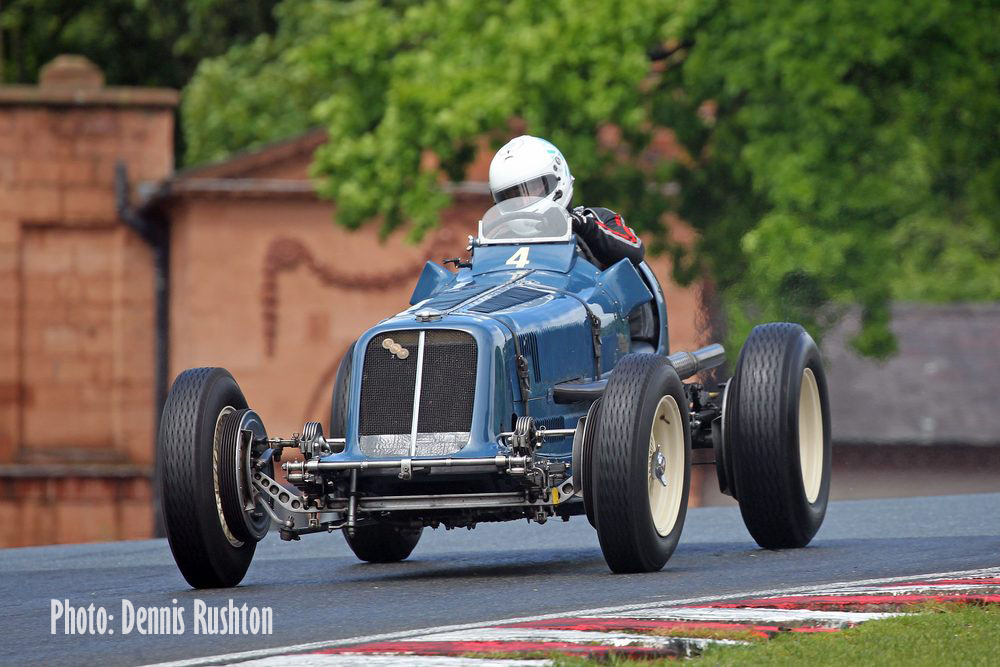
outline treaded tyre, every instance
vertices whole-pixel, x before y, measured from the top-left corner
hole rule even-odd
[[[592,482],[591,477],[593,466],[593,450],[594,434],[600,408],[601,399],[597,398],[591,405],[574,435],[572,461],[574,480],[580,491],[584,503],[585,513],[590,524],[596,528],[596,521],[594,517],[594,502],[592,496]]]
[[[614,573],[654,572],[663,567],[676,548],[685,520],[690,482],[690,458],[691,447],[688,417],[689,408],[683,386],[675,370],[664,357],[653,354],[629,354],[619,361],[604,393],[594,434],[592,470],[592,495],[597,533],[606,562]]]
[[[744,524],[760,547],[772,549],[805,547],[822,524],[827,507],[831,470],[831,436],[827,383],[818,348],[813,340],[801,326],[789,323],[771,323],[755,327],[742,348],[734,375],[727,389],[724,430],[734,495],[738,500]]]
[[[342,531],[348,545],[360,560],[375,563],[385,563],[396,562],[406,559],[412,552],[419,540],[422,533],[422,528],[410,529],[382,524],[355,527],[353,537],[349,535],[346,529]],[[346,437],[346,422],[353,354],[356,342],[350,345],[339,365],[334,385],[331,403],[330,436],[338,438]]]
[[[169,545],[180,571],[189,584],[195,588],[233,587],[243,579],[255,551],[256,541],[240,527],[226,522],[226,514],[233,515],[230,507],[224,513],[220,485],[219,462],[225,459],[216,455],[216,440],[227,415],[247,409],[246,400],[231,374],[223,368],[196,368],[184,371],[175,380],[164,407],[158,441],[161,463],[159,480],[163,515]]]
[[[331,404],[329,427],[330,437],[342,438],[346,436],[346,421],[349,393],[349,384],[354,350],[356,345],[356,340],[347,349],[339,364],[334,383]]]
[[[358,559],[372,563],[391,563],[404,560],[410,555],[417,544],[422,533],[423,528],[402,528],[386,524],[375,524],[356,527],[354,537],[350,536],[345,528],[343,532],[347,543]]]

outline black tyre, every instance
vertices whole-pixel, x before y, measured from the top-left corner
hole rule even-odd
[[[221,471],[221,463],[229,461],[225,455],[216,456],[217,443],[235,414],[246,414],[247,403],[239,387],[228,371],[220,368],[197,368],[185,371],[177,377],[169,394],[162,415],[158,443],[161,464],[159,479],[163,518],[171,551],[184,578],[195,588],[235,587],[243,578],[254,554],[257,539],[242,522],[240,513],[226,497],[227,483],[235,484],[235,471]],[[263,525],[265,532],[269,521]]]
[[[353,538],[345,529],[343,533],[348,545],[360,560],[375,563],[387,563],[401,561],[408,557],[415,547],[422,533],[422,528],[411,529],[382,524],[355,527]],[[330,437],[346,437],[346,423],[353,353],[356,345],[352,342],[340,363],[334,384],[331,406],[330,427]]]
[[[351,373],[353,354],[356,345],[356,341],[348,347],[338,367],[334,383],[331,404],[329,427],[330,437],[342,438],[346,436],[346,418],[348,406],[349,390],[349,382]]]
[[[591,480],[595,522],[602,551],[611,571],[618,573],[653,572],[663,567],[676,548],[685,521],[690,483],[691,447],[688,416],[689,408],[682,384],[675,370],[664,357],[653,354],[629,354],[619,361],[602,398],[594,435]]]
[[[744,522],[752,536],[761,547],[772,549],[805,547],[822,524],[827,507],[831,470],[830,416],[827,383],[818,348],[807,332],[799,324],[771,323],[755,327],[743,347],[725,399],[724,432],[732,490],[739,503]]]
[[[349,535],[346,529],[343,531],[348,545],[359,559],[372,563],[390,563],[404,560],[410,555],[417,544],[422,533],[423,528],[402,528],[386,524],[375,524],[355,527],[354,537]]]
[[[592,489],[593,485],[591,477],[593,466],[593,448],[595,427],[599,419],[599,414],[601,399],[597,398],[591,405],[586,416],[581,421],[574,436],[572,455],[572,463],[574,480],[579,489],[584,503],[585,513],[591,525],[596,528],[596,520],[594,516],[594,503],[592,495]]]

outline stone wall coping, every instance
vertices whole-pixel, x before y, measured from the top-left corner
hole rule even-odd
[[[75,106],[92,106],[172,108],[177,106],[179,99],[178,91],[166,88],[126,87],[112,87],[88,88],[53,86],[40,86],[21,84],[0,85],[0,106],[52,106],[56,107]]]
[[[153,472],[152,466],[147,466],[132,464],[97,463],[83,464],[75,463],[71,464],[57,463],[33,464],[0,464],[0,479],[27,478],[152,478]]]
[[[304,155],[308,156],[304,160],[311,160],[312,153],[327,140],[327,131],[323,128],[313,128],[301,134],[267,143],[251,148],[237,151],[220,160],[199,164],[180,170],[174,175],[174,179],[200,179],[204,178],[225,179],[250,178],[248,173],[256,169]]]
[[[149,210],[169,200],[189,197],[274,198],[300,197],[313,199],[317,198],[314,182],[306,179],[240,178],[195,178],[179,175],[163,181],[148,181],[140,183],[137,190],[140,197],[140,210]],[[465,181],[457,183],[441,183],[441,189],[461,200],[469,198],[473,199],[488,198],[490,191],[488,183],[476,181]]]
[[[250,196],[260,195],[265,196],[287,194],[295,195],[300,194],[315,195],[315,186],[310,180],[304,179],[242,178],[179,178],[170,180],[169,187],[171,194],[232,194]]]

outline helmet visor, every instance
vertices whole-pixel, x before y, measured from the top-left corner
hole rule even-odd
[[[499,203],[503,201],[517,197],[544,197],[553,192],[558,184],[558,178],[552,174],[544,174],[544,175],[530,179],[524,182],[517,184],[498,190],[492,192],[495,202]]]

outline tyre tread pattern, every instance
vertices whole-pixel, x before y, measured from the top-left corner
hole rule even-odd
[[[185,370],[175,381],[164,407],[158,439],[162,509],[169,545],[182,575],[195,588],[229,587],[238,584],[246,572],[255,549],[255,543],[251,541],[238,548],[232,547],[228,542],[220,549],[220,541],[225,539],[215,510],[207,517],[203,501],[206,490],[200,485],[211,482],[211,470],[198,469],[202,463],[197,450],[200,432],[204,430],[202,405],[211,385],[220,380],[236,383],[226,370],[218,368],[205,367]],[[246,402],[242,399],[242,405],[232,405],[238,409],[246,408]]]
[[[726,426],[731,429],[729,452],[732,457],[735,489],[744,523],[759,545],[771,549],[803,547],[809,542],[819,527],[817,521],[810,521],[803,509],[806,504],[801,487],[801,474],[798,467],[797,434],[790,431],[790,424],[797,423],[797,417],[789,415],[790,402],[797,406],[797,394],[791,401],[788,396],[790,373],[802,371],[789,367],[796,362],[789,356],[799,347],[801,337],[808,339],[807,345],[815,345],[801,326],[790,323],[771,323],[754,328],[744,345],[733,378],[735,393]],[[825,511],[825,497],[820,499]]]
[[[673,368],[664,357],[653,354],[630,354],[620,359],[602,398],[594,445],[592,474],[594,514],[601,548],[609,567],[616,573],[645,572],[660,570],[675,548],[685,518],[690,469],[685,472],[685,493],[674,530],[664,543],[653,538],[654,544],[650,544],[649,531],[653,531],[645,488],[648,435],[641,437],[648,425],[643,423],[643,406],[654,381],[679,393],[682,413],[686,411],[682,385]],[[639,473],[636,467],[641,458],[642,489],[637,489]],[[685,447],[691,447],[685,422]],[[686,466],[690,463],[690,451],[686,455]]]

